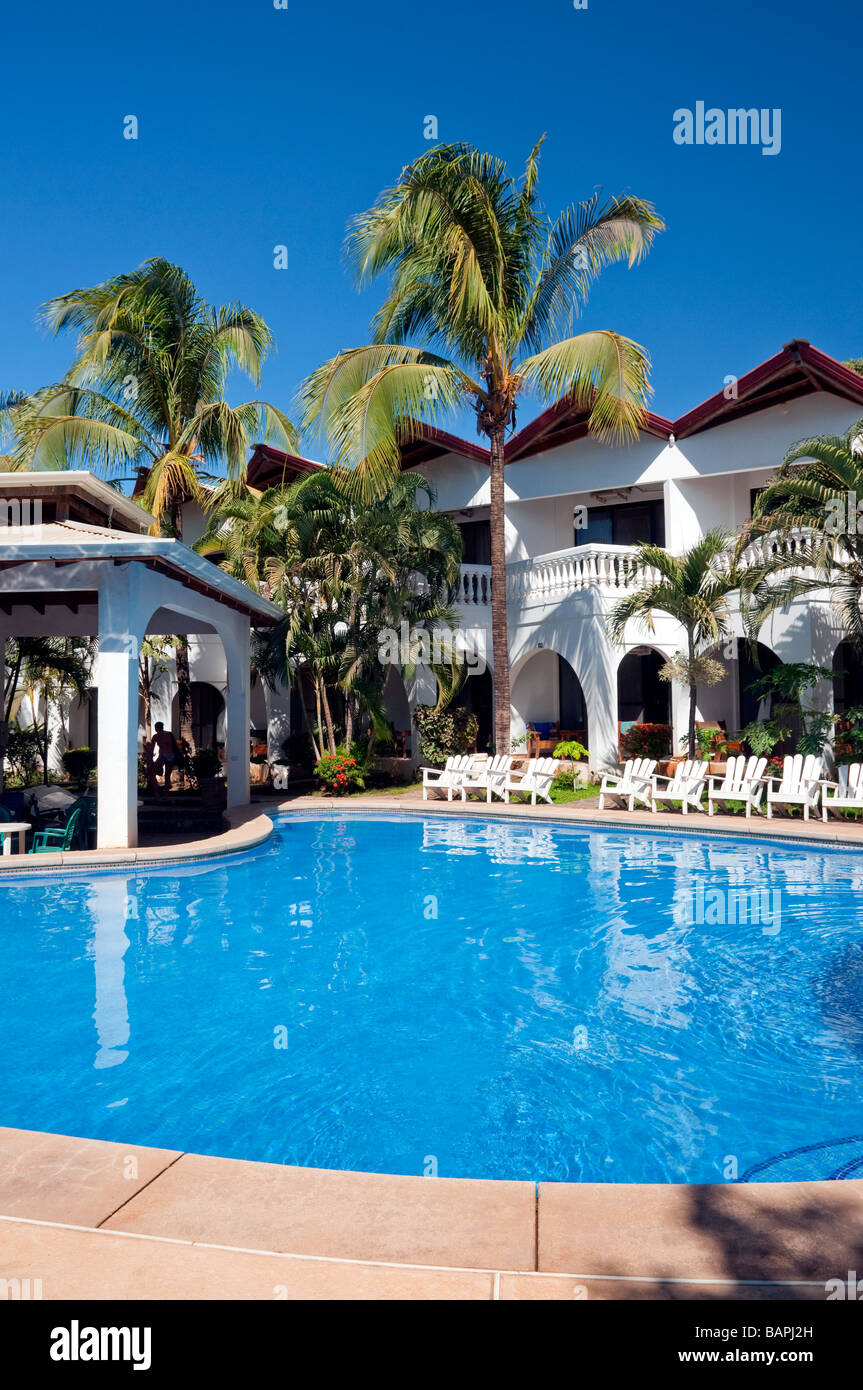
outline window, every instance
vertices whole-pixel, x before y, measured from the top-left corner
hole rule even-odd
[[[480,520],[472,522],[460,523],[459,528],[462,536],[463,546],[463,563],[471,565],[489,565],[491,561],[490,534],[490,520]]]
[[[612,506],[589,506],[587,512],[587,526],[574,532],[576,545],[591,543],[622,545],[632,545],[642,541],[664,546],[665,536],[664,503],[662,499]]]

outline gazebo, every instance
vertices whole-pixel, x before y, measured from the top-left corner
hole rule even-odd
[[[226,723],[227,797],[229,808],[249,802],[250,628],[274,625],[282,615],[281,610],[178,541],[145,534],[153,519],[146,512],[86,471],[56,473],[0,473],[0,570],[0,637],[32,635],[95,636],[99,642],[95,687],[98,691],[98,848],[125,848],[137,845],[138,759],[139,733],[138,658],[142,639],[149,634],[216,634],[222,640],[227,674]]]

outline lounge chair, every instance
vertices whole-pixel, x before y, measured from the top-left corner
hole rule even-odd
[[[81,808],[76,808],[70,815],[65,826],[50,827],[35,832],[29,853],[34,854],[45,852],[54,852],[67,851],[72,848],[81,814]]]
[[[529,759],[527,768],[522,772],[509,771],[503,785],[504,800],[508,803],[511,795],[530,795],[531,805],[535,806],[538,795],[551,805],[550,789],[559,766],[559,760],[550,757]]]
[[[652,790],[652,779],[657,763],[656,759],[639,758],[627,760],[623,773],[607,773],[603,775],[599,799],[599,809],[604,810],[604,797],[613,796],[628,800],[628,809],[632,812],[635,801],[640,801],[646,806],[651,806]]]
[[[863,763],[855,763],[848,765],[842,765],[837,770],[837,782],[821,780],[821,801],[823,822],[827,822],[829,809],[855,808],[863,810]],[[833,796],[828,796],[828,789],[835,789]]]
[[[720,779],[714,776],[709,777],[707,796],[709,817],[714,815],[714,802],[736,801],[745,803],[745,818],[749,819],[753,809],[758,811],[764,791],[763,775],[767,764],[766,756],[759,758],[752,756],[748,759],[744,755],[728,758],[724,777]]]
[[[704,760],[687,759],[678,766],[672,777],[653,776],[652,783],[651,810],[656,813],[660,802],[681,802],[683,814],[688,814],[690,807],[700,811],[705,810],[701,803],[705,787],[705,781],[709,763]],[[664,791],[660,791],[659,786],[660,781],[667,784]]]
[[[449,756],[443,769],[426,767],[422,767],[423,781],[423,801],[427,800],[429,792],[441,793],[446,792],[448,801],[452,801],[454,791],[459,792],[462,783],[470,774],[472,763],[471,755]]]
[[[467,778],[461,783],[460,790],[461,800],[466,801],[470,792],[485,792],[486,803],[490,803],[495,795],[504,798],[504,784],[511,770],[512,760],[510,755],[498,754],[488,760],[484,767],[473,767]]]
[[[772,778],[768,780],[766,802],[768,819],[772,817],[772,806],[776,804],[802,805],[805,820],[809,820],[809,811],[817,806],[823,758],[812,755],[797,755],[784,757],[782,779]]]

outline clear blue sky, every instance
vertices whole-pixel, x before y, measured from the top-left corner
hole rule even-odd
[[[5,7],[0,64],[3,145],[0,388],[32,388],[59,377],[71,356],[71,341],[46,339],[33,324],[37,305],[54,294],[105,279],[157,254],[181,263],[209,301],[244,300],[263,314],[275,332],[277,352],[266,365],[262,395],[287,408],[303,375],[337,350],[365,340],[379,290],[357,294],[339,254],[346,222],[424,148],[423,117],[437,115],[441,140],[469,140],[520,167],[535,138],[545,130],[541,188],[550,212],[595,190],[630,191],[654,201],[669,226],[642,267],[610,269],[595,290],[583,324],[618,329],[646,345],[653,359],[654,409],[675,417],[798,335],[837,357],[863,355],[859,260],[859,58],[863,25],[859,6],[830,0],[758,0],[712,7],[687,0],[591,0],[581,12],[568,0],[448,0],[411,4],[403,0],[290,0],[287,12],[264,0],[148,0],[147,4],[46,2]],[[681,147],[672,140],[672,112],[702,100],[715,107],[782,108],[782,150],[775,158],[750,147]],[[138,116],[139,141],[123,140],[123,117]],[[289,270],[273,269],[273,246],[289,247]]]

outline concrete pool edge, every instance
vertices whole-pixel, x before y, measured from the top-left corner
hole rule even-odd
[[[39,1280],[42,1298],[227,1298],[666,1299],[826,1299],[828,1280],[844,1280],[860,1265],[862,1180],[784,1184],[650,1185],[541,1183],[398,1176],[290,1167],[14,1129],[0,1129],[0,1279]]]
[[[121,870],[126,867],[156,867],[199,862],[237,854],[257,847],[272,836],[273,821],[255,804],[224,812],[229,829],[206,839],[170,845],[110,850],[87,850],[29,855],[0,855],[0,877],[11,874],[21,876],[61,870],[65,872],[86,872],[104,868]]]

